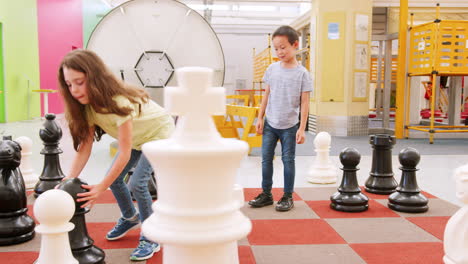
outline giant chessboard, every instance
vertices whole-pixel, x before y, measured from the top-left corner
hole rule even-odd
[[[329,206],[330,202],[329,197],[336,191],[336,187],[315,187],[313,188],[296,188],[294,193],[295,207],[290,212],[276,212],[273,205],[262,208],[250,208],[247,204],[241,209],[252,221],[253,227],[252,232],[245,238],[238,242],[240,264],[356,264],[360,263],[381,264],[443,264],[443,233],[448,220],[459,208],[455,205],[424,192],[429,199],[429,211],[421,214],[396,213],[387,207],[388,196],[365,193],[369,198],[369,210],[361,213],[347,213],[334,211]],[[126,237],[116,241],[106,241],[105,236],[121,215],[111,191],[107,191],[86,217],[88,230],[96,245],[106,251],[106,263],[112,264],[135,263],[128,260],[130,253],[137,244],[140,229],[131,230]],[[40,237],[37,233],[35,239],[22,244],[0,247],[0,264],[33,263],[38,257],[40,246]],[[246,202],[259,193],[260,189],[246,188],[244,192]],[[157,253],[152,259],[138,263],[158,264],[162,262],[163,247],[161,252]],[[32,207],[34,200],[32,194],[28,193],[29,214],[33,216]],[[282,195],[282,189],[273,189],[273,195],[277,201]]]

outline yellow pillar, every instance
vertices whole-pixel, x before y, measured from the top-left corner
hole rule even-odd
[[[369,88],[371,32],[372,28],[372,0],[312,0],[311,22],[310,26],[311,46],[311,75],[314,82],[315,91],[311,96],[309,130],[315,132],[326,131],[333,135],[341,136],[362,135],[368,135]]]
[[[398,62],[397,75],[396,98],[395,125],[395,138],[403,138],[404,134],[404,124],[405,102],[406,66],[407,33],[408,23],[408,0],[400,0],[399,40],[398,41]]]

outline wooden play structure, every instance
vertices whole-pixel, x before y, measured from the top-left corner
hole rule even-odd
[[[244,141],[248,143],[249,147],[249,154],[253,147],[261,147],[262,141],[262,136],[257,134],[256,133],[255,124],[255,120],[257,117],[259,108],[255,107],[232,105],[228,104],[226,107],[226,116],[214,116],[213,118],[218,131],[223,137],[228,138],[236,138]]]
[[[228,104],[235,105],[240,105],[240,101],[244,102],[241,104],[248,107],[250,103],[250,96],[248,95],[227,95],[226,98],[226,102],[227,100]],[[232,100],[232,102],[229,102],[229,100]]]
[[[263,95],[254,95],[254,101],[253,106],[255,107],[259,107],[261,106],[261,102],[263,97]]]

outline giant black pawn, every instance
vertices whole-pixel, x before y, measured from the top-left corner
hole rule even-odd
[[[341,184],[338,189],[338,191],[330,197],[331,202],[330,207],[335,210],[339,211],[348,212],[359,212],[364,211],[368,209],[368,197],[362,193],[357,181],[357,177],[356,173],[358,169],[357,166],[359,164],[361,156],[357,150],[353,148],[345,148],[340,154],[340,160],[343,166],[343,175]]]
[[[417,169],[416,167],[420,160],[420,154],[416,149],[408,147],[400,151],[399,155],[399,159],[401,166],[402,174],[400,183],[395,192],[390,195],[389,198],[388,207],[397,211],[411,213],[420,213],[428,211],[428,199],[421,193],[417,183],[416,174]]]
[[[35,234],[34,230],[35,224],[31,217],[27,215],[27,201],[24,181],[21,173],[18,167],[21,160],[21,147],[17,142],[11,141],[11,137],[4,137],[0,144],[0,246],[16,244],[31,240]]]
[[[43,125],[44,129],[40,129],[39,134],[42,141],[43,141],[44,147],[41,152],[42,155],[44,155],[44,165],[43,170],[39,178],[39,180],[34,189],[34,196],[37,197],[44,192],[48,190],[53,189],[56,185],[60,183],[65,176],[61,169],[60,163],[59,156],[63,151],[59,147],[59,142],[62,136],[62,131],[59,125],[56,123],[54,114],[46,114],[46,120]]]
[[[370,143],[373,149],[372,160],[372,165],[370,175],[365,183],[365,188],[367,192],[378,194],[390,194],[395,191],[398,184],[394,178],[394,174],[392,168],[392,147],[396,144],[396,140],[394,136],[383,134],[379,134],[375,135],[370,135]]]
[[[73,198],[75,202],[75,212],[71,222],[76,226],[73,230],[69,232],[69,240],[73,255],[79,262],[81,264],[87,264],[104,263],[105,255],[104,251],[94,245],[94,240],[90,238],[87,230],[85,216],[90,210],[87,208],[80,208],[86,202],[77,202],[78,197],[77,194],[88,191],[80,186],[83,184],[87,184],[76,178],[73,179],[69,179],[59,184],[57,188],[68,192]]]

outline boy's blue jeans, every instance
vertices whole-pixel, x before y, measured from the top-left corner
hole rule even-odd
[[[295,171],[295,160],[296,138],[296,134],[299,127],[299,124],[287,129],[275,129],[269,125],[266,119],[265,119],[263,131],[262,144],[262,188],[264,192],[270,192],[273,184],[273,159],[278,139],[280,140],[282,148],[282,160],[284,168],[284,193],[291,193],[294,191]]]
[[[152,213],[152,199],[149,191],[148,184],[151,174],[153,170],[150,164],[146,158],[142,153],[142,151],[132,149],[130,159],[118,178],[114,181],[110,187],[117,201],[119,207],[124,218],[129,219],[136,215],[136,209],[133,203],[130,192],[131,191],[138,204],[141,222],[147,219]],[[136,163],[136,167],[130,179],[128,187],[124,180],[129,170],[135,166]],[[117,154],[113,162],[114,162],[118,155]],[[141,239],[144,239],[143,235]]]

